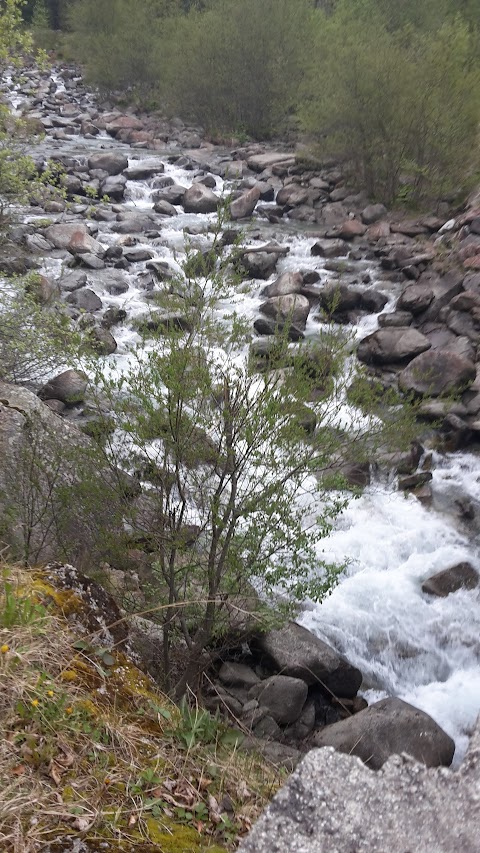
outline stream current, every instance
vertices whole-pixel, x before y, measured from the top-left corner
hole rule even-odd
[[[461,759],[480,708],[480,589],[458,591],[443,599],[422,594],[421,581],[441,570],[466,559],[480,571],[480,545],[477,537],[461,525],[454,507],[457,500],[467,500],[480,510],[480,454],[460,453],[434,454],[432,507],[426,509],[416,498],[397,491],[395,481],[374,480],[342,514],[333,533],[321,542],[318,556],[329,561],[349,561],[343,578],[327,599],[320,604],[306,603],[300,622],[347,657],[364,675],[363,692],[369,702],[388,696],[397,696],[429,713],[456,741],[456,765]],[[324,258],[312,257],[310,250],[315,240],[304,226],[287,222],[273,226],[255,218],[245,225],[247,244],[258,247],[273,237],[291,249],[287,257],[280,259],[276,271],[268,281],[254,281],[234,303],[218,306],[225,311],[235,310],[253,321],[258,315],[262,288],[284,271],[316,270],[325,284],[336,274],[324,269]],[[158,152],[131,148],[103,134],[93,139],[66,135],[61,141],[47,135],[34,153],[35,157],[68,156],[84,160],[92,153],[106,148],[124,152],[132,165],[143,157],[159,157],[165,164],[164,175],[188,188],[196,173],[168,161],[172,151]],[[153,250],[155,260],[166,260],[173,267],[180,265],[185,251],[185,229],[190,232],[189,242],[198,249],[208,245],[208,229],[216,215],[185,214],[180,206],[176,217],[158,220],[159,237],[147,239],[141,234],[135,246]],[[128,272],[129,291],[117,296],[108,294],[92,272],[87,285],[101,297],[104,308],[116,306],[127,311],[127,322],[112,329],[119,348],[109,359],[113,370],[123,369],[128,347],[136,337],[130,322],[149,307],[137,278],[145,269],[145,261],[132,264]],[[384,280],[376,262],[353,261],[356,286],[368,273],[369,283],[390,298],[384,311],[393,310],[400,287]],[[127,181],[124,206],[141,212],[152,212],[152,181]],[[99,222],[96,237],[104,246],[114,245],[120,236],[111,231],[108,222]],[[352,331],[358,340],[378,327],[377,315],[368,315]],[[62,260],[52,255],[43,260],[42,271],[53,278],[61,276]],[[20,110],[27,100],[12,84],[8,93],[13,110]],[[23,221],[34,223],[46,215],[31,208],[22,212]],[[215,175],[217,194],[231,192],[231,186]],[[319,325],[308,319],[306,337],[315,337]],[[52,75],[58,91],[62,91],[62,77]]]

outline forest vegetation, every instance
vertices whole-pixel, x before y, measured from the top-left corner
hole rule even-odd
[[[133,103],[157,109],[201,125],[215,138],[233,134],[240,138],[290,137],[292,133],[308,134],[320,158],[336,157],[371,197],[389,204],[404,202],[416,204],[457,197],[475,181],[478,167],[478,123],[480,108],[480,10],[478,0],[426,0],[422,4],[389,0],[185,0],[139,0],[133,9],[128,0],[28,0],[23,13],[36,29],[61,27],[69,31],[67,53],[85,66],[88,81],[106,91],[119,90]]]

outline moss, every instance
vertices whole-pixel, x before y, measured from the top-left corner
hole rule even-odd
[[[52,601],[65,617],[82,612],[85,607],[85,604],[80,596],[72,590],[67,588],[63,589],[56,588],[43,577],[41,572],[37,572],[33,576],[31,588],[40,601],[45,602],[45,598]]]
[[[203,838],[194,828],[171,822],[158,821],[152,817],[146,819],[146,825],[149,837],[152,842],[160,846],[162,853],[198,853],[201,851],[208,850],[212,853],[227,853],[225,848],[215,845],[211,846],[210,839]]]

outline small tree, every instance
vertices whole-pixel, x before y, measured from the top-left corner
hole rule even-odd
[[[256,365],[242,356],[246,330],[237,317],[224,318],[219,304],[232,291],[231,268],[227,260],[217,261],[218,241],[205,261],[205,276],[194,279],[185,274],[163,298],[171,311],[152,312],[148,325],[159,330],[129,354],[130,366],[116,379],[105,380],[104,366],[96,373],[103,401],[108,394],[119,428],[106,448],[115,465],[136,469],[145,486],[145,496],[126,522],[134,539],[146,542],[154,555],[155,591],[164,636],[163,651],[167,683],[172,671],[172,650],[181,638],[185,646],[184,668],[174,687],[178,696],[193,682],[201,667],[205,648],[228,627],[228,614],[248,598],[255,599],[259,617],[264,620],[273,598],[285,613],[306,597],[317,601],[331,589],[342,568],[324,562],[317,546],[346,502],[337,466],[347,458],[363,459],[373,451],[374,435],[379,433],[379,419],[356,412],[347,426],[344,420],[343,342],[333,333],[324,334],[313,347],[307,344],[291,349],[287,330],[277,335],[269,352],[269,369],[260,374]],[[186,270],[196,266],[187,261]]]

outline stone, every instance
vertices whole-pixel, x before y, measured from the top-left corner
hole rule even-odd
[[[104,254],[104,248],[102,244],[87,233],[86,235],[82,230],[80,230],[73,233],[66,247],[68,251],[75,255],[80,254],[91,254],[99,256]]]
[[[378,320],[379,326],[383,328],[392,327],[406,327],[412,322],[413,316],[410,312],[404,311],[395,311],[393,312],[379,315]]]
[[[268,279],[275,269],[278,261],[278,254],[271,252],[248,252],[243,255],[241,260],[242,266],[250,277],[256,279]]]
[[[308,693],[308,685],[301,679],[280,674],[272,676],[251,687],[249,691],[249,697],[258,699],[261,705],[267,708],[270,714],[279,725],[287,725],[296,721],[302,712]]]
[[[311,750],[277,794],[239,847],[238,853],[386,853],[478,853],[478,781],[480,774],[480,724],[478,723],[466,757],[459,769],[454,771],[443,768],[426,768],[407,756],[393,756],[374,774],[356,756],[340,754],[329,748]]]
[[[414,358],[430,348],[431,344],[427,337],[415,329],[408,327],[389,327],[380,329],[364,338],[360,343],[357,349],[357,356],[359,360],[367,364],[376,364],[380,365],[403,362]]]
[[[347,698],[355,696],[361,684],[362,676],[360,672],[325,643],[313,635],[309,630],[291,621],[282,629],[274,630],[252,640],[253,647],[263,654],[268,663],[283,674],[302,679],[308,685],[321,684],[336,695]]]
[[[88,377],[83,373],[70,369],[59,374],[50,380],[39,390],[38,395],[40,399],[55,399],[67,404],[73,404],[83,400],[84,398],[88,383]]]
[[[122,115],[111,119],[106,125],[106,132],[110,135],[115,137],[119,136],[124,132],[139,131],[143,131],[143,124],[141,120],[136,118],[133,116]]]
[[[454,353],[440,350],[430,350],[419,355],[400,373],[399,380],[400,389],[406,392],[412,392],[421,396],[436,396],[463,391],[474,382],[476,375],[475,365],[467,359]]]
[[[314,256],[319,256],[327,258],[332,258],[347,255],[349,250],[347,244],[342,240],[337,239],[327,240],[317,240],[311,248],[311,254]]]
[[[364,208],[361,214],[362,222],[366,225],[370,225],[375,223],[387,214],[387,208],[382,204],[371,204]]]
[[[371,313],[377,313],[383,310],[388,301],[388,297],[383,293],[373,288],[369,288],[362,292],[360,302],[361,308]]]
[[[228,661],[223,663],[219,670],[218,677],[221,682],[228,686],[244,686],[251,687],[261,681],[252,668],[244,664]]]
[[[251,216],[261,195],[260,187],[256,186],[247,191],[231,202],[230,207],[230,218],[233,220],[239,220]]]
[[[398,484],[398,489],[404,491],[411,490],[424,485],[432,481],[432,473],[428,471],[421,471],[400,478]]]
[[[145,158],[135,162],[123,171],[125,176],[128,180],[145,180],[159,174],[164,173],[164,164],[159,158]]]
[[[359,307],[361,302],[361,293],[341,283],[333,283],[325,286],[319,293],[319,299],[321,307],[328,313],[334,316],[353,310]]]
[[[155,191],[152,195],[152,201],[156,203],[161,201],[165,201],[172,205],[178,205],[182,204],[187,189],[181,185],[175,184],[171,184]],[[218,200],[217,205],[218,207]]]
[[[112,201],[121,201],[124,197],[126,186],[126,178],[122,175],[116,175],[108,177],[101,182],[100,195],[105,195]]]
[[[78,221],[73,223],[69,223],[55,224],[47,227],[44,232],[45,238],[57,249],[65,250],[72,239],[79,240],[81,235],[86,239],[90,237],[87,227]]]
[[[397,310],[404,310],[409,312],[414,315],[420,314],[426,310],[434,298],[433,290],[428,285],[416,284],[408,285],[401,295],[397,303]]]
[[[88,160],[88,167],[90,171],[99,170],[106,172],[111,176],[117,175],[123,172],[128,166],[128,159],[123,153],[112,151],[103,151],[91,155]]]
[[[298,293],[301,291],[303,284],[303,277],[301,273],[297,272],[285,272],[275,280],[272,284],[268,285],[262,290],[261,295],[271,298],[272,297],[283,296],[294,293]]]
[[[308,188],[303,187],[296,183],[288,184],[278,191],[276,198],[276,204],[290,208],[305,204],[309,197]]]
[[[339,238],[349,241],[354,239],[354,238],[363,236],[368,228],[356,219],[348,219],[336,229]]]
[[[194,183],[191,187],[186,190],[183,196],[183,206],[186,213],[199,213],[203,214],[215,212],[218,208],[220,203],[219,197],[210,189],[201,183]]]
[[[465,589],[470,590],[475,588],[479,585],[480,578],[479,574],[469,562],[462,562],[441,571],[430,577],[422,583],[422,591],[431,595],[439,597],[445,597],[454,592],[460,589]]]
[[[301,330],[305,328],[307,319],[310,311],[310,304],[307,298],[299,294],[295,293],[283,296],[273,297],[261,304],[259,310],[267,316],[283,323],[290,322],[296,327]]]
[[[102,301],[95,292],[88,288],[82,288],[74,291],[69,294],[66,299],[66,302],[88,313],[93,313],[100,310],[103,306]]]
[[[286,166],[290,165],[294,165],[295,159],[292,153],[284,152],[276,152],[272,151],[267,153],[259,154],[251,156],[247,161],[248,168],[256,172],[262,172],[278,164]]]
[[[429,767],[450,766],[456,748],[454,742],[428,714],[397,698],[387,698],[373,704],[361,712],[321,730],[313,736],[314,745],[319,747],[332,746],[338,751],[358,756],[371,769],[379,769],[391,755],[406,753]]]
[[[116,351],[117,347],[117,342],[111,333],[105,328],[95,326],[90,332],[88,336],[89,342],[95,352],[100,355],[109,355]]]

